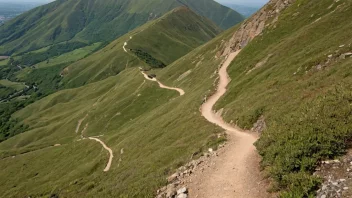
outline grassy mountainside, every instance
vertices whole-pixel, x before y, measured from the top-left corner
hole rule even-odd
[[[282,197],[306,197],[313,195],[319,180],[311,175],[321,160],[343,154],[350,145],[352,134],[352,103],[352,81],[351,70],[352,58],[344,54],[352,51],[352,22],[346,20],[352,17],[352,6],[351,1],[307,0],[300,0],[291,5],[285,12],[281,14],[277,22],[269,25],[263,34],[246,46],[232,64],[229,71],[232,80],[227,94],[218,105],[218,109],[223,107],[227,121],[233,121],[243,128],[250,129],[261,116],[265,119],[267,127],[257,144],[258,149],[263,158],[263,165],[277,183],[273,186],[273,190],[283,189],[288,193],[283,193]]]
[[[146,68],[155,67],[164,67],[183,55],[214,37],[220,32],[218,27],[207,19],[196,14],[187,8],[183,7],[174,9],[159,19],[152,21],[133,32],[113,42],[105,48],[93,54],[102,43],[96,43],[72,51],[72,45],[63,43],[58,45],[44,48],[21,55],[10,58],[5,66],[0,68],[0,76],[4,79],[9,79],[14,82],[24,82],[29,86],[14,96],[15,90],[8,87],[0,87],[0,95],[4,103],[0,106],[7,106],[5,111],[1,111],[2,116],[7,115],[6,119],[2,119],[0,123],[0,130],[4,128],[5,139],[14,134],[6,132],[10,130],[7,123],[9,118],[8,116],[32,102],[40,99],[59,90],[69,87],[78,87],[86,83],[104,79],[110,76],[114,76],[126,68],[141,66]],[[129,41],[130,45],[125,46],[126,52],[123,47],[125,41]],[[24,64],[25,63],[34,64],[30,66]],[[71,63],[83,59],[75,64]],[[58,52],[67,52],[60,55]],[[135,36],[131,41],[130,36]],[[2,137],[0,141],[5,140]]]
[[[0,181],[0,193],[6,197],[44,196],[125,197],[153,197],[156,188],[166,183],[165,178],[173,169],[188,161],[191,154],[214,145],[225,139],[216,137],[222,130],[208,123],[201,117],[199,109],[205,95],[209,95],[216,79],[216,71],[222,59],[214,56],[223,50],[223,42],[229,40],[236,27],[202,46],[196,49],[164,68],[153,71],[164,84],[179,87],[185,90],[186,94],[180,97],[177,92],[161,89],[152,82],[146,81],[136,68],[127,68],[115,76],[74,89],[64,90],[49,96],[17,112],[12,116],[30,127],[27,131],[0,143],[0,177],[5,179]],[[267,126],[256,146],[263,157],[263,166],[274,181],[272,190],[281,190],[281,197],[313,197],[319,182],[312,174],[320,160],[334,157],[343,153],[350,145],[352,134],[351,118],[352,80],[350,67],[352,63],[351,31],[352,27],[351,18],[352,3],[348,1],[312,0],[297,0],[281,14],[278,20],[269,21],[263,33],[248,44],[240,53],[230,67],[229,72],[232,81],[228,88],[228,93],[216,107],[222,108],[226,119],[248,129],[260,118],[265,120]],[[99,137],[112,148],[114,155],[111,171],[104,173],[103,170],[108,156],[98,143],[87,140],[79,141],[83,126],[88,126],[84,132],[88,136],[104,135]],[[85,117],[81,129],[76,133],[77,122]],[[120,50],[129,36],[117,43]],[[62,145],[53,147],[56,143]]]
[[[209,92],[216,78],[214,72],[222,60],[215,57],[215,53],[221,48],[221,40],[230,38],[230,32],[226,32],[208,44],[198,48],[165,68],[151,71],[166,85],[179,87],[185,90],[186,94],[180,97],[177,92],[159,88],[155,82],[146,81],[137,68],[127,68],[118,75],[74,89],[63,90],[47,97],[33,104],[18,112],[14,116],[30,127],[28,131],[0,143],[0,177],[5,179],[0,181],[0,192],[4,197],[44,196],[57,195],[61,197],[81,196],[86,197],[153,197],[156,189],[166,183],[165,177],[175,168],[188,161],[192,153],[211,147],[224,140],[216,135],[223,131],[210,124],[200,115],[199,108],[202,103],[204,94]],[[114,152],[112,167],[109,172],[103,172],[108,157],[106,151],[101,149],[101,145],[93,141],[87,140],[79,141],[83,127],[87,125],[85,136],[104,135],[100,137]],[[75,132],[78,121],[87,116],[77,133]],[[61,144],[61,146],[51,147],[56,144]],[[13,172],[17,173],[14,178]]]
[[[132,0],[107,0],[103,1],[93,0],[59,0],[34,9],[19,16],[0,27],[0,54],[12,54],[15,52],[24,52],[36,50],[40,48],[65,41],[72,41],[92,44],[90,43],[105,41],[110,41],[145,23],[150,20],[161,16],[174,8],[184,5],[189,7],[197,13],[210,19],[223,29],[226,29],[243,20],[242,16],[234,11],[217,3],[212,0],[182,0],[177,1],[173,0],[150,0],[146,1]]]
[[[121,37],[94,54],[71,65],[64,70],[64,80],[67,87],[76,87],[84,84],[88,82],[92,82],[103,79],[117,74],[127,68],[142,66],[148,68],[162,68],[181,57],[200,45],[215,37],[220,31],[217,26],[207,19],[196,14],[186,7],[182,7],[174,9],[159,19],[150,22]],[[125,51],[123,47],[126,41]]]

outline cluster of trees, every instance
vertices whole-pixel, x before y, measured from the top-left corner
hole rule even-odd
[[[27,130],[28,126],[20,124],[19,120],[11,118],[11,115],[15,112],[40,99],[56,91],[60,90],[63,86],[61,83],[61,77],[59,74],[62,69],[68,65],[63,64],[39,69],[35,69],[25,75],[21,80],[25,81],[29,88],[25,88],[20,95],[31,96],[25,100],[17,100],[14,98],[10,98],[8,97],[17,91],[7,87],[0,86],[0,98],[8,98],[8,101],[0,103],[0,142],[14,136]],[[5,76],[12,75],[12,78],[15,78],[13,74],[14,70],[10,68],[17,68],[9,65],[8,66],[4,66],[3,70],[0,70],[1,78],[4,74]],[[15,81],[18,79],[12,79]]]
[[[14,94],[16,91],[15,89],[8,87],[7,87],[0,85],[0,101],[4,99],[10,95]]]
[[[25,131],[29,128],[27,126],[23,124],[19,124],[19,121],[15,119],[12,119],[11,116],[14,112],[24,107],[26,102],[24,101],[17,101],[19,102],[1,103],[0,104],[0,142],[1,142],[9,138]]]
[[[140,49],[131,49],[131,53],[132,51],[136,56],[142,60],[150,66],[154,68],[164,68],[166,65],[162,62],[158,60],[146,52]]]

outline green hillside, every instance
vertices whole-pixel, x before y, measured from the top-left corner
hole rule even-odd
[[[173,169],[186,162],[194,152],[209,148],[224,140],[216,135],[223,131],[210,124],[200,116],[199,108],[205,93],[209,92],[216,77],[209,78],[217,68],[222,60],[214,56],[214,49],[220,49],[221,40],[230,37],[230,31],[205,46],[199,48],[165,68],[153,70],[162,82],[170,86],[176,86],[185,90],[186,94],[180,97],[177,92],[159,88],[155,82],[146,81],[138,68],[127,68],[116,76],[77,88],[60,91],[37,102],[16,113],[14,117],[19,119],[30,127],[28,131],[0,143],[1,158],[0,163],[0,177],[7,180],[1,180],[0,191],[4,197],[43,196],[57,195],[61,197],[83,196],[88,197],[153,197],[156,189],[160,186],[165,184],[165,178]],[[104,135],[100,137],[114,152],[112,167],[107,173],[103,172],[108,156],[98,143],[88,140],[79,140],[83,126],[88,126],[84,134],[91,136]],[[77,123],[85,117],[80,130],[76,133]],[[13,172],[17,172],[16,177],[11,176]],[[61,146],[51,147],[56,144],[61,144]],[[21,171],[24,167],[27,171]]]
[[[174,9],[159,19],[150,22],[112,42],[104,48],[94,54],[71,65],[64,70],[64,81],[67,87],[76,87],[89,82],[93,82],[99,80],[115,75],[127,68],[135,67],[156,68],[161,68],[166,66],[183,56],[195,48],[214,38],[220,31],[217,26],[207,19],[196,14],[186,7],[182,7]]]
[[[118,39],[100,51],[65,69],[64,74],[68,84],[79,87],[88,78],[90,83],[77,88],[63,90],[48,96],[14,113],[11,117],[20,121],[16,126],[26,131],[0,143],[0,179],[0,194],[5,197],[154,197],[156,190],[167,183],[165,178],[177,168],[190,160],[190,156],[216,146],[226,138],[218,135],[224,131],[206,121],[199,111],[205,95],[210,95],[217,78],[216,72],[224,57],[216,56],[223,52],[226,43],[239,27],[234,27],[175,61],[171,58],[150,50],[150,56],[160,61],[171,62],[166,68],[153,67],[135,53],[135,49],[145,49],[148,45],[135,42],[149,39],[143,35],[156,34],[151,29],[162,24],[163,18],[146,25]],[[244,129],[250,129],[258,119],[265,121],[266,127],[256,145],[263,158],[262,165],[265,172],[272,180],[271,191],[278,192],[277,196],[285,198],[314,197],[321,180],[312,174],[322,160],[342,155],[349,148],[352,137],[352,72],[352,42],[351,33],[352,1],[312,0],[297,0],[276,19],[267,21],[264,31],[242,49],[229,68],[230,83],[226,94],[217,105],[218,110],[223,108],[223,115],[228,122],[236,123]],[[145,79],[137,67],[131,65],[153,68],[148,74],[156,74],[158,79],[166,85],[181,88],[186,92],[182,97],[175,91],[161,89],[156,83]],[[114,156],[110,171],[103,171],[109,156],[106,150],[97,142],[81,138],[99,136],[112,150]],[[108,70],[114,62],[109,60],[122,61],[123,69]],[[127,40],[126,52],[122,48]],[[164,41],[174,43],[174,38]],[[113,59],[120,56],[126,59]],[[272,11],[269,4],[267,12]],[[173,11],[165,17],[172,16]],[[160,52],[168,49],[160,48]],[[148,9],[147,3],[143,8]]]
[[[352,134],[352,75],[351,71],[352,57],[343,54],[352,52],[352,22],[347,20],[352,17],[352,1],[305,0],[297,1],[284,12],[276,23],[269,26],[262,35],[258,37],[242,50],[230,67],[229,74],[233,80],[229,86],[229,91],[219,104],[218,108],[225,107],[225,118],[236,123],[243,128],[250,129],[260,117],[264,117],[267,127],[256,146],[263,157],[262,164],[270,175],[277,183],[273,185],[273,190],[283,189],[287,192],[281,197],[307,197],[314,194],[319,180],[311,175],[315,170],[320,161],[343,154],[350,145]]]
[[[65,41],[78,42],[84,44],[89,44],[97,42],[110,41],[119,37],[150,20],[160,17],[169,11],[180,6],[187,6],[199,14],[208,18],[213,21],[222,28],[226,29],[243,20],[243,18],[240,14],[211,0],[181,0],[177,1],[173,0],[150,0],[146,1],[132,0],[107,0],[103,1],[93,0],[58,0],[46,5],[38,7],[19,16],[0,27],[0,54],[11,54],[21,52],[33,51],[47,46],[60,43]]]
[[[48,47],[18,56],[10,58],[6,66],[0,68],[0,76],[4,79],[9,79],[14,82],[23,82],[30,86],[14,95],[15,90],[10,87],[1,87],[0,92],[1,100],[0,105],[3,109],[0,114],[4,118],[0,120],[0,141],[1,141],[23,131],[16,129],[16,133],[10,132],[16,128],[12,123],[9,127],[9,119],[11,114],[31,103],[57,91],[69,87],[77,87],[90,82],[98,81],[117,74],[127,68],[134,67],[155,68],[164,67],[200,45],[215,37],[220,31],[217,26],[207,19],[196,14],[189,9],[184,7],[180,7],[173,10],[156,20],[150,22],[130,33],[123,36],[101,50],[92,55],[101,44],[100,42],[71,51],[69,45],[61,44],[52,47]],[[67,50],[71,52],[64,53],[45,60],[50,54],[56,55],[57,51],[65,52]],[[25,66],[24,62],[39,62],[31,66]],[[71,63],[81,59],[83,59],[74,64]],[[129,45],[123,46],[128,41]]]

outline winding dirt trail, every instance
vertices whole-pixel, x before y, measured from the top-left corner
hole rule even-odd
[[[140,69],[142,74],[144,75],[145,79],[156,82],[158,83],[160,88],[172,90],[174,90],[178,92],[179,92],[180,96],[183,96],[185,93],[185,91],[179,88],[171,87],[167,86],[163,84],[155,78],[149,78],[147,74],[141,70],[141,67]],[[123,50],[127,53],[129,52],[126,49],[127,44],[128,46],[128,42],[126,41],[123,46]],[[129,40],[133,40],[131,39],[134,37],[130,36]]]
[[[127,44],[128,46],[128,42],[126,41],[123,46],[123,49],[127,54],[128,52],[126,49]],[[130,36],[129,40],[133,39],[132,38],[132,36]]]
[[[112,149],[107,146],[102,140],[101,140],[97,138],[101,136],[89,137],[88,138],[84,137],[84,134],[88,127],[88,122],[82,130],[81,133],[81,139],[77,140],[79,141],[88,139],[90,140],[94,140],[100,143],[103,147],[103,148],[109,152],[109,159],[107,164],[104,170],[104,172],[105,172],[109,171],[112,163],[113,158],[113,156],[114,158]],[[87,116],[88,114],[85,117],[80,120],[79,120],[77,128],[79,128],[79,127]]]
[[[172,90],[174,90],[178,92],[179,92],[180,96],[182,96],[186,93],[185,92],[183,89],[172,87],[167,86],[163,84],[155,78],[149,78],[147,74],[145,72],[141,71],[142,74],[144,75],[145,79],[156,82],[158,83],[160,88]]]
[[[113,153],[112,149],[107,146],[104,142],[97,138],[93,137],[89,137],[90,140],[94,140],[100,143],[104,148],[104,149],[108,151],[110,156],[109,157],[108,163],[107,164],[104,170],[104,172],[105,172],[109,171],[112,163],[113,157]]]
[[[216,93],[213,95],[202,105],[201,110],[203,116],[210,122],[219,126],[228,132],[228,141],[225,147],[218,152],[219,156],[213,159],[209,165],[209,167],[195,173],[186,182],[189,187],[189,193],[190,197],[209,198],[261,198],[270,197],[266,191],[266,184],[261,177],[259,164],[260,159],[253,144],[258,138],[256,135],[244,132],[232,126],[224,121],[221,116],[216,114],[213,110],[213,107],[218,100],[226,93],[226,87],[231,80],[227,73],[227,68],[240,51],[238,51],[230,54],[219,71],[220,79]]]

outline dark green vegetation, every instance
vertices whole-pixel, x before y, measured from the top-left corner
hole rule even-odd
[[[106,0],[102,1],[98,0],[59,0],[34,9],[19,16],[0,27],[0,55],[5,54],[9,55],[20,52],[27,52],[35,50],[51,45],[69,41],[83,42],[87,44],[104,41],[111,41],[140,26],[148,21],[159,17],[171,10],[175,8],[183,5],[187,6],[197,13],[210,19],[223,29],[227,29],[243,20],[242,16],[234,11],[217,3],[212,0],[148,0],[148,2],[137,0]]]
[[[222,59],[215,58],[216,49],[221,49],[220,43],[222,39],[228,39],[232,30],[215,39],[208,44],[197,49],[163,69],[153,71],[164,84],[171,86],[181,87],[187,93],[182,97],[175,91],[162,89],[154,82],[146,81],[138,68],[127,68],[117,75],[101,81],[95,82],[73,89],[62,90],[30,105],[12,116],[29,126],[29,130],[0,143],[0,177],[7,180],[0,180],[0,191],[4,197],[47,197],[55,194],[62,197],[154,197],[155,189],[166,183],[165,179],[176,167],[188,161],[192,154],[216,145],[222,138],[218,139],[216,134],[223,131],[201,117],[199,110],[204,95],[210,89],[216,77],[209,78],[217,68]],[[81,130],[88,124],[85,136],[104,135],[100,137],[114,152],[112,167],[108,173],[103,172],[108,156],[99,143],[88,140],[79,141]],[[75,132],[78,121],[88,114],[87,118],[83,122],[78,133]],[[190,74],[180,79],[180,75],[192,70]],[[61,144],[61,146],[51,147],[56,144]]]
[[[25,102],[19,101],[15,101],[17,102],[7,103],[0,103],[0,142],[1,142],[7,139],[23,132],[27,130],[28,126],[18,123],[18,119],[12,119],[11,116],[13,113],[22,108],[25,106]]]
[[[217,26],[207,19],[196,14],[189,9],[181,7],[173,10],[163,16],[140,27],[112,42],[104,48],[88,57],[70,65],[64,72],[64,81],[67,87],[77,87],[92,82],[98,81],[117,74],[127,68],[135,67],[156,68],[160,68],[165,67],[186,54],[198,46],[203,44],[216,36],[220,31]],[[122,48],[127,41],[125,48],[127,52]]]
[[[5,80],[0,80],[0,117],[1,115],[0,124],[0,142],[5,140],[13,136],[23,132],[27,129],[27,125],[22,123],[18,123],[18,120],[11,117],[13,113],[42,98],[59,90],[63,88],[61,81],[62,78],[59,74],[62,69],[68,65],[62,64],[64,65],[55,65],[57,66],[31,70],[33,69],[24,70],[23,74],[15,79],[19,81],[26,82],[27,87],[21,83],[13,82]]]
[[[154,68],[162,68],[166,66],[164,63],[156,59],[152,56],[146,52],[140,49],[131,49],[131,52],[137,56],[140,59],[148,65]]]
[[[265,117],[267,128],[256,145],[263,158],[262,164],[275,181],[272,190],[283,190],[282,197],[308,197],[314,195],[319,179],[311,175],[321,160],[335,157],[344,153],[352,139],[352,75],[351,70],[352,58],[340,55],[352,51],[352,22],[347,20],[352,18],[352,5],[350,1],[333,2],[328,0],[299,0],[283,13],[276,24],[268,27],[264,33],[249,44],[239,55],[232,64],[229,71],[230,75],[233,80],[229,86],[229,91],[218,106],[228,110],[225,116],[228,121],[232,120],[238,123],[243,128],[250,129],[261,115]],[[267,62],[257,69],[256,64],[268,58]]]
[[[31,66],[46,60],[48,60],[48,59],[74,50],[86,46],[86,44],[81,42],[65,42],[49,47],[48,49],[31,52],[23,54],[18,54],[21,56],[18,56],[17,60],[11,61],[10,60],[10,64],[15,65],[27,66]]]

